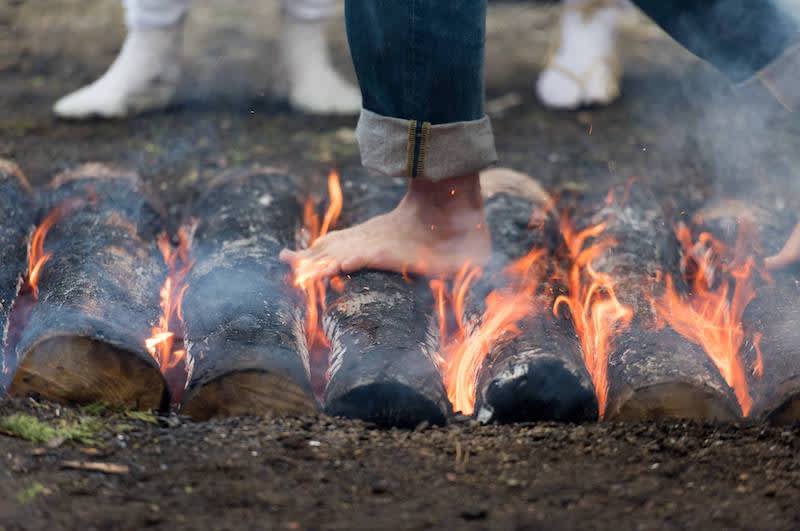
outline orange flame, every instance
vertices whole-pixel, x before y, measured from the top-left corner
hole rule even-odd
[[[31,238],[28,256],[28,274],[26,280],[27,285],[30,287],[34,300],[38,300],[39,292],[39,282],[43,267],[49,260],[53,254],[44,250],[44,243],[47,235],[51,228],[69,213],[82,207],[87,203],[82,199],[68,199],[53,208],[36,228]]]
[[[694,343],[701,346],[715,365],[726,382],[733,390],[743,414],[747,416],[751,410],[753,402],[749,392],[744,363],[740,356],[740,350],[745,338],[741,320],[746,307],[756,296],[753,279],[755,261],[751,256],[743,261],[739,260],[743,246],[743,237],[737,242],[735,254],[738,265],[727,266],[719,259],[728,251],[723,244],[713,239],[709,233],[701,233],[696,244],[692,242],[691,232],[685,227],[679,227],[677,233],[687,259],[696,262],[689,275],[692,296],[686,297],[678,293],[671,277],[667,274],[665,290],[662,296],[653,303],[659,316],[677,332]],[[760,334],[752,340],[758,356],[754,372],[758,376],[763,370],[763,361],[760,350]],[[698,246],[711,251],[698,255]],[[714,276],[723,277],[714,288]],[[740,235],[748,231],[742,230]]]
[[[194,263],[191,254],[191,246],[195,223],[180,227],[178,234],[178,246],[173,247],[167,234],[162,232],[157,243],[168,269],[168,273],[160,292],[161,315],[157,324],[151,329],[152,336],[145,340],[146,348],[159,365],[162,373],[166,374],[186,361],[186,351],[182,346],[184,326],[182,304],[188,286],[186,278]]]
[[[305,328],[307,344],[309,351],[319,348],[328,349],[330,345],[321,325],[321,315],[325,312],[326,304],[327,286],[326,281],[321,279],[320,273],[333,264],[328,260],[320,260],[302,259],[293,265],[294,271],[293,284],[304,292],[306,299]],[[343,199],[339,176],[336,171],[331,171],[328,177],[328,187],[329,205],[321,221],[316,211],[314,202],[310,197],[306,201],[304,207],[304,243],[307,248],[320,238],[324,236],[336,225],[343,206]],[[330,282],[335,291],[340,292],[344,289],[344,281],[339,277],[333,277]]]
[[[557,297],[553,309],[554,314],[558,315],[561,305],[565,305],[569,311],[582,347],[584,362],[591,377],[597,398],[600,418],[604,416],[608,391],[608,362],[615,337],[632,322],[633,312],[631,307],[622,304],[616,297],[614,279],[608,274],[595,271],[592,265],[594,260],[616,244],[611,238],[597,240],[587,246],[587,241],[591,238],[597,239],[606,229],[606,225],[602,223],[577,232],[566,217],[562,218],[561,229],[571,257],[571,265],[567,280],[568,294]]]
[[[509,286],[489,292],[485,300],[485,308],[479,322],[473,326],[466,322],[466,300],[470,287],[482,274],[481,269],[468,263],[463,265],[453,280],[452,289],[448,294],[444,281],[440,279],[432,280],[430,286],[433,292],[436,312],[439,319],[440,345],[440,362],[449,399],[454,409],[468,415],[474,412],[478,372],[499,340],[512,338],[520,333],[518,324],[522,319],[535,313],[534,295],[540,284],[541,279],[540,270],[533,267],[545,256],[545,250],[535,249],[505,268],[505,274],[510,280]],[[456,329],[452,334],[448,334],[447,317],[448,301],[455,317]]]

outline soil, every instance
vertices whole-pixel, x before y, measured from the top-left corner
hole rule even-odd
[[[412,431],[380,430],[363,423],[331,418],[243,418],[197,423],[178,417],[138,420],[121,413],[100,412],[101,431],[91,444],[70,442],[50,446],[0,434],[0,529],[264,528],[269,529],[554,529],[661,528],[796,529],[800,523],[800,468],[798,428],[681,423],[482,426],[463,418],[443,428],[421,426]],[[280,72],[276,62],[277,2],[196,1],[187,38],[187,78],[175,108],[123,121],[60,122],[49,110],[56,98],[94,79],[112,61],[124,33],[118,4],[99,0],[13,0],[0,5],[0,156],[16,160],[36,185],[43,185],[58,171],[89,160],[136,168],[168,201],[173,225],[207,182],[227,167],[257,163],[281,166],[308,179],[308,192],[321,194],[320,179],[333,167],[360,172],[352,118],[313,118],[292,112],[279,96]],[[610,184],[636,177],[654,189],[677,218],[716,195],[758,197],[792,217],[800,205],[796,179],[800,120],[783,112],[756,90],[732,90],[721,76],[688,55],[647,22],[631,14],[624,35],[624,98],[609,107],[569,112],[550,111],[537,102],[533,85],[545,57],[556,14],[555,7],[518,3],[492,6],[489,19],[487,61],[488,101],[502,163],[533,174],[554,192],[602,193]],[[0,417],[23,412],[53,423],[91,414],[84,410],[7,399],[0,403]],[[341,20],[332,21],[335,62],[352,77]],[[125,465],[103,472],[64,467],[67,461]]]

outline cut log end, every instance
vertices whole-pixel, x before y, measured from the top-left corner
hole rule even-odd
[[[620,392],[620,397],[615,403],[614,409],[607,412],[606,419],[620,421],[645,421],[679,419],[707,422],[735,422],[741,419],[739,412],[732,407],[730,401],[723,399],[716,389],[707,389],[685,382],[670,382],[636,389],[630,389]]]
[[[772,383],[776,380],[771,380],[765,385],[761,385],[758,389],[753,410],[750,416],[754,419],[764,420],[772,424],[781,425],[794,424],[800,422],[800,376],[793,376],[778,383]]]
[[[329,401],[326,406],[326,411],[329,415],[358,419],[375,424],[381,427],[394,427],[411,429],[424,422],[435,425],[444,425],[446,420],[441,407],[412,387],[396,382],[379,382],[356,387],[334,400]]]
[[[477,418],[482,421],[505,423],[538,421],[583,422],[596,420],[598,416],[598,405],[594,391],[587,379],[579,374],[562,359],[553,356],[545,355],[531,359],[525,363],[511,366],[499,374],[495,374],[489,385],[484,391]]]
[[[772,424],[783,425],[795,424],[800,422],[800,391],[799,391],[787,397],[780,405],[765,416],[765,419]]]
[[[156,409],[168,404],[166,385],[158,367],[143,353],[134,353],[88,337],[68,335],[58,335],[41,340],[28,350],[17,371],[9,388],[9,393],[18,396],[37,396],[62,403],[79,404],[101,403],[135,409]]]
[[[303,386],[299,385],[292,379],[280,374],[268,372],[252,371],[229,372],[193,391],[187,392],[182,412],[195,420],[206,420],[216,417],[255,415],[259,416],[264,415],[297,416],[316,413],[318,411],[316,403]]]

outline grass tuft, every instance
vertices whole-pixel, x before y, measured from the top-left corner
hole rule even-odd
[[[71,441],[81,444],[92,445],[97,443],[97,437],[103,429],[103,424],[98,419],[85,417],[76,422],[61,421],[58,426],[52,426],[30,415],[18,413],[0,417],[0,432],[32,442],[45,443],[58,440]]]

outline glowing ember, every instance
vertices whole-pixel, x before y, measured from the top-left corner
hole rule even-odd
[[[518,322],[538,311],[533,298],[541,283],[541,268],[536,267],[545,255],[545,250],[535,249],[506,268],[505,275],[509,281],[509,286],[489,292],[485,300],[485,308],[479,321],[473,326],[466,322],[465,302],[470,287],[481,275],[481,269],[466,263],[454,278],[451,291],[447,292],[446,283],[440,279],[430,281],[430,286],[433,293],[440,331],[440,363],[449,399],[455,411],[468,415],[474,412],[478,372],[498,341],[510,339],[519,334]],[[455,316],[455,330],[449,334],[447,325],[448,303]]]
[[[615,281],[610,275],[595,271],[592,265],[594,260],[616,244],[612,238],[600,238],[606,227],[605,224],[599,224],[577,232],[566,217],[562,217],[561,230],[568,248],[571,260],[571,264],[567,279],[568,294],[557,297],[554,304],[553,311],[557,316],[562,305],[566,306],[572,317],[575,329],[581,343],[585,365],[591,377],[597,397],[600,417],[604,416],[608,391],[608,362],[614,341],[619,332],[629,325],[633,317],[633,309],[620,303],[615,294]]]
[[[317,356],[326,355],[330,345],[321,325],[321,317],[326,308],[327,282],[319,275],[333,264],[330,260],[315,260],[303,259],[293,265],[293,284],[304,292],[306,300],[305,327],[307,346],[310,353]],[[335,226],[342,209],[343,201],[339,175],[333,170],[328,177],[328,185],[329,205],[321,221],[316,211],[314,202],[311,198],[307,199],[304,208],[304,225],[302,243],[304,247],[311,246],[315,241],[324,236]],[[332,277],[330,284],[336,292],[341,292],[344,288],[344,280],[340,277]]]
[[[172,385],[173,397],[177,400],[185,384],[187,362],[185,349],[182,344],[184,327],[182,305],[183,299],[188,286],[186,278],[193,265],[191,254],[191,243],[196,223],[191,223],[178,229],[178,247],[173,247],[167,234],[163,232],[158,239],[158,245],[168,269],[168,273],[160,292],[161,315],[157,324],[151,329],[152,336],[144,341],[148,351],[158,363],[161,371]]]
[[[753,280],[754,262],[753,256],[742,260],[745,230],[740,231],[733,260],[730,264],[721,259],[730,253],[723,244],[713,239],[709,233],[702,233],[694,243],[687,227],[679,227],[677,231],[686,259],[694,261],[694,266],[685,266],[685,272],[691,288],[691,296],[687,297],[677,292],[672,277],[666,276],[665,292],[653,303],[660,317],[681,335],[702,347],[733,391],[745,416],[749,414],[753,402],[749,392],[744,363],[740,356],[740,350],[745,338],[741,320],[746,307],[756,296]],[[758,354],[754,374],[759,375],[763,370],[759,335],[752,340]]]

